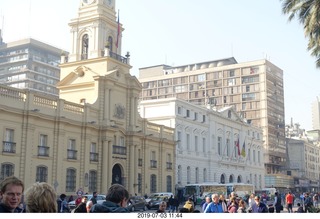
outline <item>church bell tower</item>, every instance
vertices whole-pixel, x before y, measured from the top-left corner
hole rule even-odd
[[[112,53],[121,55],[121,45],[122,31],[124,30],[119,22],[115,9],[115,0],[80,0],[79,10],[77,18],[71,20],[69,24],[71,28],[71,45],[69,57],[69,62],[86,60],[105,56],[105,48],[108,47],[108,51]]]

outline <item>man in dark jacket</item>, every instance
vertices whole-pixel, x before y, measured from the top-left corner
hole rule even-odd
[[[260,197],[259,196],[255,196],[254,199],[255,203],[253,203],[251,211],[253,213],[268,213],[268,207],[264,203],[260,201]]]
[[[129,194],[125,187],[119,184],[113,184],[109,189],[106,196],[106,201],[105,201],[101,204],[96,204],[91,207],[90,212],[91,213],[128,213],[130,212],[128,208],[127,207],[127,203],[129,198]]]
[[[24,189],[24,185],[22,181],[14,176],[11,176],[6,178],[1,182],[0,187],[0,197],[2,197],[2,199],[0,205],[0,213],[17,213],[23,211],[18,207],[21,201],[21,198],[23,194]]]

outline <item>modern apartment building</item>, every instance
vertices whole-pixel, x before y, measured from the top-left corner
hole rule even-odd
[[[188,184],[205,183],[246,183],[253,184],[256,189],[261,189],[265,187],[264,153],[262,137],[262,129],[256,127],[247,123],[246,119],[240,117],[238,113],[230,106],[218,110],[209,105],[205,107],[192,104],[184,100],[176,98],[165,98],[156,100],[145,100],[140,102],[139,107],[141,116],[151,122],[170,127],[175,128],[175,138],[177,142],[175,161],[177,171],[176,176],[177,188],[182,188]]]
[[[43,93],[49,95],[58,96],[59,92],[56,86],[60,79],[60,69],[59,67],[61,54],[63,50],[34,39],[29,38],[13,42],[0,44],[0,83],[9,86],[21,89],[26,89]]]
[[[161,65],[142,68],[139,69],[139,80],[142,85],[142,92],[140,96],[142,101],[175,97],[183,99],[193,104],[199,105],[212,104],[218,109],[228,106],[233,106],[236,111],[250,123],[263,129],[265,174],[266,186],[271,187],[283,188],[287,186],[279,180],[279,176],[287,179],[286,172],[283,168],[286,162],[285,133],[285,126],[283,82],[283,71],[266,59],[241,63],[237,63],[234,57],[224,59],[191,64],[173,67],[166,65]]]

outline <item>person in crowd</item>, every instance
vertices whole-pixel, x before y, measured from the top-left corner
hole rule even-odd
[[[183,207],[179,209],[179,213],[190,213],[189,209]]]
[[[305,213],[303,208],[300,203],[297,203],[297,207],[298,207],[296,211],[294,212],[297,213]]]
[[[226,202],[225,197],[222,193],[219,198],[219,203],[221,204],[223,211],[223,212],[227,213],[228,212],[227,205],[227,200]]]
[[[222,205],[220,204],[219,199],[219,195],[217,194],[212,194],[212,202],[209,204],[208,205],[204,212],[205,213],[223,213]]]
[[[23,210],[18,207],[21,202],[21,198],[23,194],[24,190],[24,184],[21,180],[14,176],[12,176],[5,178],[0,184],[0,195],[1,199],[0,208],[0,213],[18,213],[22,211]]]
[[[308,192],[304,194],[306,195],[305,196],[304,203],[305,209],[304,209],[306,213],[309,212],[311,212],[311,208],[313,205],[312,200]]]
[[[83,192],[82,194],[82,192],[78,192],[77,195],[77,197],[75,201],[75,205],[77,206],[81,203],[82,197]]]
[[[178,197],[177,194],[174,198],[173,203],[175,212],[178,213],[179,203]]]
[[[238,208],[237,213],[247,213],[246,208],[246,202],[243,200],[239,200],[239,204]]]
[[[252,204],[251,211],[249,212],[256,213],[268,213],[268,209],[266,205],[265,203],[264,205],[264,203],[260,201],[260,196],[255,196],[254,199],[255,203]]]
[[[165,201],[162,201],[159,205],[159,209],[155,212],[158,213],[165,213],[166,212],[167,204]]]
[[[87,210],[87,203],[88,199],[87,196],[83,196],[82,199],[81,203],[77,206],[76,207],[72,212],[75,213],[85,213],[89,212]]]
[[[283,205],[282,207],[281,200],[281,196],[277,193],[279,192],[275,192],[274,202],[273,205],[275,209],[276,213],[280,213],[282,209]]]
[[[106,201],[105,201],[101,204],[96,204],[91,207],[90,212],[91,213],[99,213],[97,212],[104,213],[108,213],[106,212],[113,213],[129,213],[129,209],[127,207],[127,203],[129,199],[129,194],[126,188],[123,186],[119,184],[113,184],[108,190],[107,194],[106,195]]]
[[[231,204],[231,200],[233,197],[237,197],[237,194],[235,192],[231,192],[229,197],[229,201],[227,203],[227,207],[228,209]]]
[[[228,213],[237,213],[238,208],[238,204],[239,198],[235,197],[232,197],[230,201],[231,203],[228,208]]]
[[[288,212],[289,213],[293,213],[293,208],[294,198],[293,194],[289,191],[285,198],[286,200],[286,205]]]
[[[174,199],[173,195],[171,195],[168,202],[169,204],[169,212],[174,212],[175,207],[174,204]]]
[[[57,213],[58,209],[56,199],[57,194],[56,193],[54,189],[50,184],[43,182],[39,183],[38,181],[37,183],[35,183],[26,190],[25,194],[26,212],[31,213]]]
[[[69,213],[70,211],[69,206],[68,208],[68,204],[66,200],[66,196],[65,194],[61,194],[59,197],[58,201],[57,199],[57,204],[58,208],[56,209],[58,209],[58,213]]]
[[[255,201],[254,200],[255,195],[253,192],[249,197],[248,202],[248,206],[249,204],[248,208],[250,208],[250,210]]]
[[[74,199],[73,195],[70,195],[69,200],[68,198],[68,203],[72,201],[74,201]]]
[[[189,197],[187,201],[185,203],[183,207],[189,210],[189,212],[193,212],[194,208],[194,203],[191,197]]]
[[[203,203],[202,208],[203,212],[204,212],[206,208],[211,201],[211,197],[210,196],[206,196],[205,198],[205,202]]]
[[[318,194],[317,193],[313,195],[313,203],[314,207],[318,207]]]
[[[97,203],[97,198],[98,194],[95,190],[95,192],[93,192],[93,195],[91,199],[90,200],[94,206],[95,203],[96,205]]]

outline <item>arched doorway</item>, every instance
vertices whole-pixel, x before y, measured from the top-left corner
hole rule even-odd
[[[123,179],[121,167],[119,164],[117,164],[113,166],[112,171],[112,184],[121,184],[122,186],[122,177]]]

